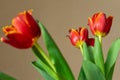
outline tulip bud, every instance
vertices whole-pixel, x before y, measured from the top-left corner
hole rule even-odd
[[[107,19],[106,16],[104,13],[101,12],[99,13],[94,14],[92,18],[88,18],[88,25],[89,25],[91,30],[93,34],[93,35],[98,36],[104,37],[105,36],[109,33],[112,23],[113,17],[111,16],[110,15]]]
[[[26,11],[19,13],[14,19],[13,17],[12,24],[12,25],[4,27],[3,30],[4,33],[7,38],[2,37],[1,40],[1,41],[11,45],[17,48],[24,49],[32,47],[32,46],[36,40],[41,34],[40,28],[39,27],[35,20],[33,18],[30,11]]]
[[[88,39],[88,30],[86,28],[82,27],[80,27],[79,30],[71,29],[69,31],[70,35],[68,36],[73,46],[75,46],[79,48],[83,43],[83,42],[90,43],[88,44],[93,45],[89,42],[92,41]]]

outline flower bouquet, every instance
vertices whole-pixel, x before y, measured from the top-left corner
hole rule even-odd
[[[3,26],[3,31],[6,37],[1,37],[1,42],[7,43],[8,44],[16,48],[21,49],[26,49],[31,48],[33,52],[37,59],[35,60],[37,61],[32,61],[32,64],[37,71],[43,76],[45,80],[75,80],[75,78],[69,66],[55,42],[45,27],[39,20],[35,20],[32,16],[32,12],[30,9],[29,11],[25,11],[18,14],[12,21],[12,25],[4,27]],[[69,31],[69,35],[67,35],[68,38],[72,44],[72,45],[81,50],[82,55],[83,59],[82,61],[82,65],[80,69],[80,74],[79,72],[78,80],[112,80],[112,78],[116,61],[118,56],[118,53],[120,49],[119,44],[120,46],[120,39],[115,40],[111,45],[108,51],[106,60],[104,60],[104,58],[102,48],[102,38],[106,36],[109,32],[111,27],[113,18],[112,16],[106,17],[106,14],[101,12],[97,12],[99,13],[95,13],[92,18],[88,18],[88,27],[89,25],[91,31],[94,36],[94,38],[89,38],[88,35],[88,29],[84,27],[79,27],[79,29],[70,29]],[[2,72],[0,72],[0,80],[16,80],[16,79]],[[44,42],[46,46],[48,53],[46,53],[38,43],[38,41],[39,37],[43,37]]]

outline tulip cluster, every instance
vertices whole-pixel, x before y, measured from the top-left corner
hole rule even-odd
[[[113,17],[111,16],[110,15],[107,19],[106,16],[104,13],[100,12],[101,13],[95,13],[92,18],[88,18],[88,24],[90,27],[90,29],[93,34],[94,35],[99,37],[100,38],[105,36],[109,33],[112,23],[112,21]],[[89,39],[88,36],[88,32],[87,28],[83,27],[80,27],[79,30],[71,29],[69,31],[70,34],[69,37],[72,44],[77,47],[80,47],[80,44],[81,46],[83,42],[85,42],[90,46],[94,46],[94,39],[92,38]]]
[[[37,58],[37,60],[32,62],[33,66],[37,69],[44,78],[46,80],[75,80],[74,76],[71,70],[64,57],[49,33],[46,29],[44,25],[40,22],[39,21],[35,21],[33,17],[32,16],[32,12],[30,11],[26,11],[19,13],[14,19],[13,17],[12,24],[9,26],[7,26],[3,27],[3,31],[6,37],[1,37],[1,41],[10,45],[16,48],[23,49],[32,48],[32,50],[34,54]],[[88,29],[84,27],[80,27],[77,29],[70,29],[69,31],[69,35],[67,35],[67,36],[72,44],[74,46],[81,50],[83,58],[82,63],[82,67],[81,65],[80,72],[78,78],[78,80],[112,80],[113,73],[119,50],[120,50],[120,39],[118,39],[115,41],[113,43],[110,47],[107,54],[106,60],[104,60],[104,58],[102,48],[102,37],[105,37],[110,31],[112,24],[113,17],[111,16],[106,17],[106,14],[101,12],[97,13],[95,13],[92,17],[91,19],[89,16],[88,21],[88,27],[89,25],[91,31],[94,36],[94,38],[89,38]],[[38,39],[40,36],[43,37],[48,53],[45,52],[38,43]],[[0,73],[0,80],[17,80],[1,72]]]
[[[108,52],[107,58],[105,61],[104,58],[102,48],[102,37],[105,37],[110,31],[112,24],[113,17],[111,16],[106,17],[106,14],[101,12],[97,13],[95,13],[92,17],[91,19],[89,16],[88,21],[88,26],[89,26],[91,31],[95,38],[90,38],[89,39],[88,34],[89,36],[87,28],[83,27],[79,27],[79,29],[78,30],[74,29],[70,29],[69,32],[69,37],[70,41],[74,47],[80,48],[83,58],[82,65],[80,70],[80,74],[79,75],[78,80],[112,80],[112,77],[115,64],[118,54],[119,49],[120,50],[119,44],[120,46],[120,39],[117,40],[113,43]]]

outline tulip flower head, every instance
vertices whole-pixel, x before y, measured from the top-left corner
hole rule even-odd
[[[32,46],[34,43],[38,38],[41,34],[40,28],[39,27],[35,20],[33,18],[31,14],[31,11],[26,11],[19,13],[14,19],[13,17],[12,24],[13,25],[3,27],[3,31],[6,37],[7,38],[2,37],[1,40],[1,41],[11,45],[17,48],[24,49],[32,47]]]
[[[94,14],[92,18],[88,18],[88,25],[89,25],[91,30],[93,34],[93,35],[98,36],[104,37],[105,36],[109,33],[112,23],[113,17],[112,16],[106,17],[106,14],[105,14],[101,12],[99,13]]]
[[[87,28],[81,27],[77,30],[73,29],[70,29],[69,31],[70,35],[68,36],[73,46],[76,46],[77,48],[81,48],[80,47],[83,43],[84,42],[88,43],[88,45],[93,45],[94,43],[93,44],[94,40],[92,39],[88,39],[88,32]],[[93,43],[90,43],[91,42]]]

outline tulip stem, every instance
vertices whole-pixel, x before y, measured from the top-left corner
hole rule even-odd
[[[84,53],[83,54],[83,50],[82,45],[79,45],[81,53],[82,53],[82,57]]]
[[[56,70],[54,66],[51,61],[48,55],[43,50],[40,45],[36,42],[33,47],[35,47],[37,49],[37,52],[36,52],[33,50],[34,51],[34,53],[38,57],[38,59],[42,60],[42,61],[46,62],[56,72]],[[32,49],[33,49],[33,48]],[[39,53],[38,53],[39,52]]]
[[[100,43],[101,45],[102,43],[102,37],[100,36],[98,36]]]

